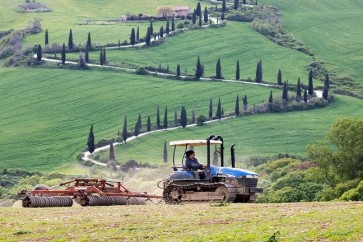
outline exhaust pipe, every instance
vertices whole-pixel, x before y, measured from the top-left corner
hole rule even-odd
[[[231,149],[231,162],[232,168],[235,168],[235,147],[234,149],[235,143],[233,146],[232,144],[230,151]]]

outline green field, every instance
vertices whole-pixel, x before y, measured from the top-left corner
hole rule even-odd
[[[267,241],[276,232],[276,241],[361,241],[363,237],[362,219],[363,215],[363,204],[358,202],[352,203],[332,203],[325,203],[265,204],[231,204],[227,206],[214,206],[207,204],[179,205],[178,206],[164,205],[109,207],[40,208],[36,209],[8,208],[1,208],[0,226],[1,224],[0,238],[6,238],[6,241],[102,241],[255,241]]]

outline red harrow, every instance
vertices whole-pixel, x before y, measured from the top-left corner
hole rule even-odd
[[[19,193],[23,196],[22,203],[22,207],[69,207],[73,205],[73,199],[82,206],[100,206],[123,205],[144,205],[147,200],[156,199],[162,199],[162,196],[152,195],[145,193],[132,192],[123,186],[122,186],[121,182],[115,182],[107,181],[104,179],[99,179],[79,178],[59,184],[65,188],[61,190],[51,189],[45,186],[39,186],[30,191],[24,190]]]

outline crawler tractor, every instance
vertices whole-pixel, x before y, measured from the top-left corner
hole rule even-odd
[[[242,169],[235,168],[235,151],[234,144],[231,148],[231,163],[232,167],[224,167],[224,145],[222,137],[211,135],[205,140],[194,140],[174,141],[170,142],[170,146],[174,146],[173,159],[173,172],[168,179],[164,180],[162,186],[163,190],[163,199],[168,204],[174,204],[190,202],[208,202],[212,201],[219,202],[232,202],[236,203],[251,202],[256,202],[257,194],[264,190],[257,187],[258,175],[254,172]],[[185,152],[182,159],[182,166],[175,166],[175,151],[177,147],[185,147],[185,151],[192,146],[192,147],[201,146],[206,146],[207,150],[207,164],[203,171],[195,171],[187,170],[184,163]],[[211,165],[211,145],[215,145],[219,146],[220,162],[220,166]],[[162,185],[159,183],[159,187]]]

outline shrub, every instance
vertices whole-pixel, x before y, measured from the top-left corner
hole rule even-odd
[[[136,74],[141,75],[147,75],[148,73],[148,71],[144,68],[146,67],[138,67],[136,70]]]
[[[197,126],[201,126],[205,124],[204,123],[208,120],[207,117],[203,116],[205,115],[200,115],[197,119],[196,121],[197,125]]]
[[[176,28],[180,29],[184,28],[184,24],[181,22],[179,22],[176,27]]]

